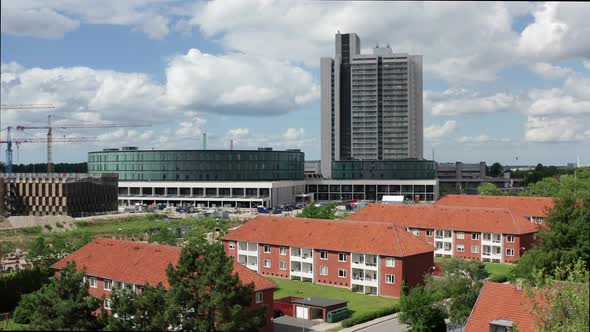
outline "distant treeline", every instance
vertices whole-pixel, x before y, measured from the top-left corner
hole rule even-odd
[[[87,165],[86,161],[81,163],[58,163],[54,164],[54,173],[87,173]],[[35,164],[13,164],[13,173],[47,173],[47,163],[37,163]],[[6,171],[6,167],[5,163],[0,163],[0,171],[4,173]]]

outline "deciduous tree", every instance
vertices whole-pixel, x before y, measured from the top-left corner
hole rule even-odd
[[[100,307],[99,300],[88,294],[88,285],[83,282],[84,271],[77,272],[75,263],[69,263],[66,267],[60,271],[60,275],[36,292],[24,295],[14,313],[23,319],[19,319],[30,322],[30,328],[34,330],[46,330],[50,331],[69,330],[97,330],[102,327],[93,312]]]

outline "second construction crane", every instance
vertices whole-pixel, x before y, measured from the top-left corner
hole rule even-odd
[[[53,173],[52,151],[53,135],[53,129],[64,129],[87,128],[106,128],[129,127],[145,127],[151,125],[131,124],[84,124],[62,125],[56,125],[52,124],[51,119],[51,115],[48,115],[48,122],[47,126],[16,126],[16,130],[20,131],[29,130],[42,129],[47,130],[47,139],[45,140],[47,143],[47,173]]]

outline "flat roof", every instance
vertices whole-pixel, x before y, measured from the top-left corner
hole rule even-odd
[[[345,304],[349,302],[347,301],[337,300],[322,298],[305,298],[301,299],[295,299],[291,301],[292,303],[317,307],[321,307],[323,308],[332,306],[336,305]]]

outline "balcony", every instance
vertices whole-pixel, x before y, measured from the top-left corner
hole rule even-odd
[[[312,264],[313,262],[313,250],[311,249],[305,248],[291,247],[291,261],[306,263],[308,263]]]
[[[258,247],[257,243],[253,242],[238,242],[238,254],[243,255],[253,256],[257,256],[258,248]]]
[[[377,287],[378,285],[377,273],[371,271],[367,272],[360,269],[353,268],[352,270],[351,283],[359,285],[361,285]]]
[[[313,279],[313,265],[309,263],[292,262],[291,265],[291,277],[297,277]]]

